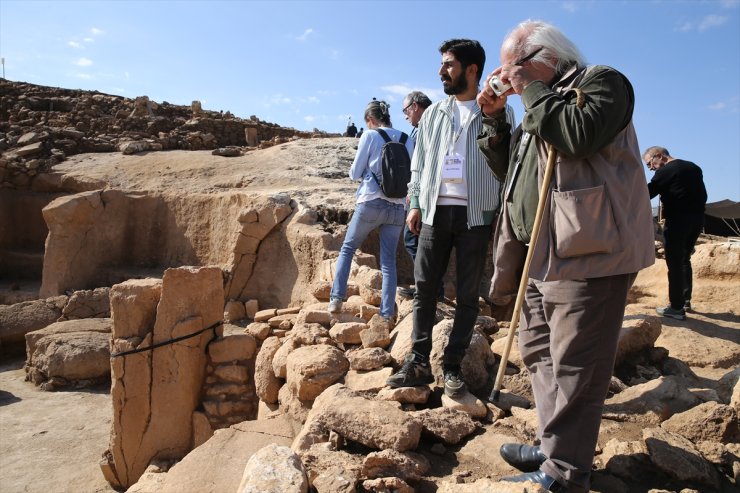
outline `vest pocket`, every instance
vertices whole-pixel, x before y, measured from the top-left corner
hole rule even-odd
[[[611,253],[615,251],[618,245],[618,232],[609,200],[603,184],[597,187],[568,191],[552,191],[552,198],[551,225],[556,255],[561,258],[567,258],[599,253]]]

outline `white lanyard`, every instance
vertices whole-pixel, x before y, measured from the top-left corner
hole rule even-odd
[[[451,138],[447,154],[452,154],[453,151],[457,142],[461,136],[462,133],[472,121],[474,112],[473,109],[471,109],[464,122],[462,122],[460,127],[457,132],[454,131],[455,123],[455,114],[453,109],[452,115]]]

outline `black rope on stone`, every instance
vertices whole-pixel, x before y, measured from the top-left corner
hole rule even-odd
[[[213,330],[213,336],[206,345],[206,351],[211,343],[218,339],[216,328],[223,324],[223,321],[219,321],[209,326],[190,334],[159,342],[146,347],[123,351],[111,354],[110,359],[131,354],[140,353],[140,352],[149,351],[162,346],[171,344],[194,337],[209,330]]]

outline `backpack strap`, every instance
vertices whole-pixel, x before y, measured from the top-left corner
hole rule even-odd
[[[400,143],[405,145],[408,138],[407,134],[406,134],[402,132],[399,141]]]
[[[376,128],[375,130],[379,133],[386,143],[389,142],[393,141],[392,140],[385,131],[380,128]]]

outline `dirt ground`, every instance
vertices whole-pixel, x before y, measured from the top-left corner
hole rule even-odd
[[[13,356],[0,362],[0,490],[4,493],[33,492],[113,492],[103,478],[98,465],[101,453],[107,448],[111,418],[108,388],[79,391],[45,392],[24,381],[23,356]],[[671,355],[688,362],[695,372],[709,381],[715,381],[736,366],[740,343],[740,296],[736,280],[700,279],[695,280],[694,305],[697,311],[682,322],[664,319],[663,332],[657,344],[669,349]],[[655,266],[642,272],[638,278],[635,291],[641,296],[626,309],[628,314],[652,314],[654,307],[665,303],[667,292],[664,261],[658,260]],[[472,478],[503,474],[511,471],[492,471],[485,461],[456,456],[451,448],[444,457],[428,456],[433,462],[437,478],[448,480],[457,476]],[[641,435],[640,427],[622,423],[617,426],[602,427],[602,440],[615,437],[625,440],[636,439]],[[594,491],[608,492],[613,491],[608,484],[599,485],[599,474],[594,477]],[[435,491],[434,484],[430,482],[420,486],[425,491]]]
[[[23,369],[24,356],[5,356],[0,364],[0,490],[4,493],[29,492],[55,492],[98,493],[115,491],[105,481],[98,465],[101,454],[107,447],[110,431],[112,411],[108,387],[79,391],[46,392],[25,381],[25,373]]]
[[[112,492],[98,466],[101,454],[107,448],[111,423],[111,406],[108,388],[79,391],[44,392],[24,380],[23,356],[6,357],[0,354],[0,493]],[[311,208],[350,207],[355,186],[345,176],[354,151],[339,139],[328,139],[323,142],[276,146],[263,152],[260,157],[249,155],[224,161],[203,153],[150,153],[139,156],[103,155],[76,155],[57,168],[78,190],[95,189],[105,182],[115,189],[162,190],[180,188],[192,193],[250,186],[259,189],[283,190],[289,183],[291,195]],[[700,376],[712,383],[740,364],[740,287],[737,264],[733,276],[701,276],[701,269],[695,268],[694,313],[685,321],[663,320],[663,332],[655,345],[668,348],[671,356],[683,360]],[[641,272],[633,289],[632,303],[627,307],[627,315],[655,315],[654,307],[667,305],[667,280],[664,260],[658,260],[654,266]],[[482,457],[478,460],[457,458],[451,448],[445,456],[432,459],[439,477],[482,477],[496,474]],[[640,427],[621,423],[602,428],[602,436],[635,439],[641,435]],[[618,491],[607,485],[599,485],[597,473],[594,483],[596,490],[607,493]],[[200,165],[204,159],[219,162],[206,174]],[[434,491],[434,484],[428,484],[419,489]],[[715,259],[703,259],[709,266]]]

